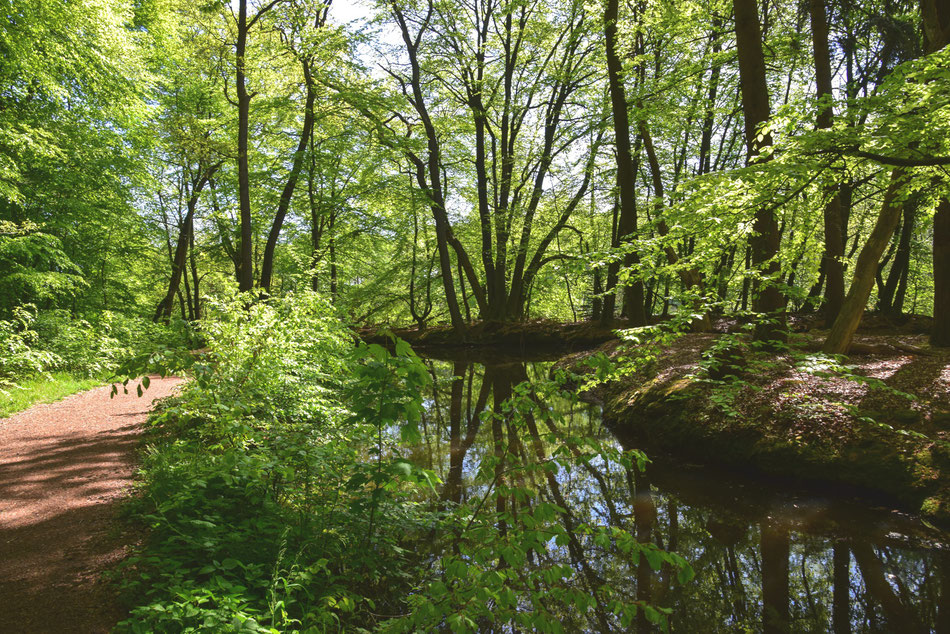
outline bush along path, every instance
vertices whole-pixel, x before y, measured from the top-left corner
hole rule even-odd
[[[142,426],[155,399],[170,395],[181,379],[152,377],[149,389],[139,398],[133,388],[110,399],[110,385],[74,395],[56,403],[38,405],[0,421],[0,613],[0,632],[109,632],[122,617],[112,590],[102,574],[124,556],[127,541],[121,534],[116,519],[116,506],[132,481],[136,451]]]

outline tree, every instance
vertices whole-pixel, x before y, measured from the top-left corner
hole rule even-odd
[[[637,172],[631,151],[629,115],[622,68],[617,42],[618,0],[606,0],[604,14],[605,49],[615,141],[617,172],[616,180],[619,202],[618,237],[621,241],[635,235],[637,230],[636,185]],[[643,283],[636,279],[629,287],[624,299],[624,314],[635,327],[648,324],[644,304]],[[632,251],[625,262],[628,267],[636,267],[639,261],[636,252]],[[611,317],[613,311],[611,306],[603,315]]]
[[[865,309],[874,281],[874,273],[878,262],[888,243],[901,216],[902,208],[900,192],[905,176],[904,172],[896,169],[891,175],[878,218],[870,235],[862,248],[856,264],[852,281],[848,293],[836,319],[823,345],[823,351],[832,354],[843,354],[847,352]]]
[[[770,107],[757,5],[756,0],[733,0],[736,23],[736,39],[740,76],[740,84],[745,122],[745,133],[749,162],[756,163],[769,161],[768,155],[763,153],[772,143],[771,133],[761,127],[769,122]],[[777,285],[780,266],[777,260],[781,238],[772,205],[762,205],[756,212],[751,241],[752,266],[764,276],[758,282],[757,294],[753,303],[753,309],[766,317],[767,321],[756,327],[755,337],[759,340],[784,340],[786,336],[784,311],[785,299]]]
[[[950,347],[950,200],[945,194],[938,201],[934,216],[933,247],[934,301],[933,310],[934,324],[930,339],[932,346]],[[950,44],[950,4],[937,0],[921,0],[921,13],[926,53],[934,53]]]
[[[826,324],[833,324],[844,300],[844,274],[843,261],[846,229],[843,218],[839,188],[832,188],[824,212],[824,252],[821,266],[825,277],[824,316]],[[832,127],[833,119],[833,105],[832,76],[826,10],[824,0],[810,0],[809,11],[811,21],[817,95],[819,106],[816,126],[820,129],[828,129]]]
[[[281,31],[282,39],[300,64],[303,77],[306,95],[303,110],[303,122],[297,145],[266,242],[261,267],[259,287],[266,293],[270,291],[274,254],[283,223],[290,206],[299,176],[304,164],[306,149],[312,138],[315,115],[314,111],[317,92],[312,68],[315,62],[315,54],[311,32],[324,27],[330,6],[330,0],[321,2],[314,15],[308,15],[297,3],[293,4],[293,10],[289,27]],[[306,24],[309,17],[310,25]]]
[[[415,121],[397,112],[409,135],[421,128],[425,154],[409,144],[405,153],[414,168],[419,187],[426,193],[435,222],[441,274],[452,321],[460,331],[463,319],[457,301],[451,256],[455,257],[476,303],[483,318],[497,320],[521,319],[525,315],[532,285],[543,266],[566,257],[546,252],[568,223],[590,184],[595,147],[590,148],[584,161],[570,161],[569,153],[588,132],[592,117],[599,127],[599,112],[584,116],[572,102],[593,80],[584,65],[593,52],[586,13],[580,2],[558,7],[538,1],[525,4],[486,3],[475,6],[468,17],[447,5],[429,3],[416,10],[391,2],[389,11],[402,37],[406,59],[404,70],[391,66],[387,70],[413,111]],[[472,185],[481,269],[479,273],[460,235],[462,227],[449,218],[446,174]],[[440,114],[451,105],[467,109],[472,123],[471,133],[459,133],[456,144],[446,144]],[[572,187],[566,199],[544,224],[540,237],[535,234],[545,208],[544,196]],[[551,191],[549,182],[557,168],[576,171],[563,189]],[[474,174],[458,167],[457,161],[472,164]]]

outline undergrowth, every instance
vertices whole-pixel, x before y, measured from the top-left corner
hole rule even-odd
[[[247,306],[240,298],[214,306],[201,327],[210,352],[200,357],[178,356],[193,378],[153,416],[148,448],[130,517],[147,525],[147,542],[116,574],[132,611],[119,632],[199,632],[474,631],[493,628],[558,632],[607,624],[616,630],[630,625],[637,616],[665,626],[668,611],[638,599],[628,588],[607,582],[577,564],[576,557],[584,548],[622,553],[626,560],[644,558],[651,568],[673,570],[685,584],[692,574],[683,558],[638,541],[619,527],[577,524],[558,493],[558,474],[595,460],[622,469],[634,468],[646,458],[559,431],[554,411],[544,406],[544,389],[557,390],[556,385],[517,388],[504,405],[482,415],[494,430],[504,424],[509,441],[481,459],[470,500],[451,502],[436,474],[413,464],[409,457],[420,439],[419,422],[430,377],[427,368],[404,342],[394,342],[394,354],[377,345],[355,345],[324,299],[308,293]]]

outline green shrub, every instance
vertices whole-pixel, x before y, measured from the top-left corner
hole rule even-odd
[[[130,617],[118,629],[129,632],[266,631],[475,631],[482,625],[553,632],[594,627],[601,621],[628,627],[638,612],[653,623],[665,624],[666,612],[635,598],[621,582],[597,582],[589,571],[581,573],[566,554],[585,549],[615,553],[624,560],[644,558],[653,569],[665,567],[686,582],[692,573],[681,557],[638,542],[630,531],[613,526],[574,524],[554,476],[598,460],[614,466],[614,477],[643,464],[642,454],[621,451],[585,436],[561,434],[556,412],[542,405],[558,389],[554,383],[514,388],[514,395],[488,416],[511,431],[502,465],[497,454],[482,455],[469,501],[454,503],[439,495],[435,473],[415,466],[407,456],[419,445],[424,392],[431,381],[429,371],[404,342],[395,341],[395,355],[378,345],[355,345],[325,299],[309,292],[249,305],[242,296],[214,306],[201,326],[209,351],[190,365],[190,382],[156,414],[133,515],[149,527],[146,547],[126,562],[119,579],[132,604]],[[552,493],[539,493],[536,482],[546,482]],[[506,505],[518,499],[520,511]]]
[[[27,305],[13,309],[13,316],[11,320],[0,320],[0,389],[12,386],[16,379],[42,373],[56,365],[60,360],[54,352],[38,349],[36,344],[38,336],[32,328],[36,318],[35,306]]]
[[[68,372],[79,376],[92,377],[102,377],[110,375],[134,358],[147,356],[160,349],[187,349],[193,342],[187,326],[182,322],[173,322],[169,325],[157,324],[143,318],[109,311],[102,311],[87,318],[77,318],[65,310],[51,310],[38,313],[35,326],[37,334],[36,345],[56,356],[50,369]]]
[[[240,298],[214,306],[202,328],[211,351],[193,366],[193,378],[155,420],[154,444],[144,461],[143,497],[134,512],[151,527],[148,548],[127,563],[123,586],[137,601],[123,631],[283,631],[303,628],[337,629],[352,621],[371,622],[373,611],[397,607],[406,592],[411,558],[401,542],[430,524],[428,514],[409,500],[421,476],[403,460],[378,444],[383,428],[394,420],[410,420],[421,410],[419,383],[429,375],[412,353],[393,359],[383,349],[354,348],[351,338],[321,297],[308,293],[246,308]],[[341,398],[357,384],[364,397],[358,411],[347,411]]]

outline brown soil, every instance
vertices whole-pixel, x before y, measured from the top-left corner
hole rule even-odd
[[[116,522],[116,508],[131,482],[141,429],[154,399],[168,396],[181,379],[152,377],[151,386],[140,399],[133,389],[110,400],[110,386],[102,387],[50,404],[42,404],[0,421],[0,632],[47,633],[108,633],[123,615],[103,574],[124,557],[131,536],[123,536]]]

